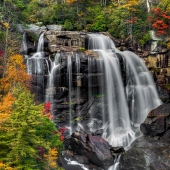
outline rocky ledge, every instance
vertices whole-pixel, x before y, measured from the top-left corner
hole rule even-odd
[[[78,132],[74,132],[69,140],[69,142],[65,143],[67,150],[63,151],[60,157],[59,162],[62,167],[66,170],[72,170],[70,169],[79,170],[85,169],[92,170],[103,170],[101,169],[107,170],[110,166],[114,164],[114,161],[116,157],[122,153],[126,152],[125,151],[123,147],[113,147],[105,140],[102,137],[98,136],[94,136],[91,134],[82,134]]]
[[[170,104],[163,104],[150,112],[144,122],[140,125],[141,130],[145,136],[142,136],[137,139],[132,143],[131,147],[126,153],[121,156],[120,163],[120,170],[170,170]]]

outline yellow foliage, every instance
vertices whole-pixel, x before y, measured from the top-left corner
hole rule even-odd
[[[137,6],[140,2],[140,0],[129,0],[127,1],[123,1],[123,5],[121,7],[129,10],[130,11],[136,12],[134,11],[136,11],[135,6]]]
[[[0,83],[1,85],[1,90],[2,88],[4,92],[8,92],[11,88],[15,86],[15,84],[19,83],[24,87],[25,87],[27,90],[30,84],[31,78],[27,73],[26,70],[26,66],[23,64],[24,60],[22,56],[20,54],[16,54],[9,57],[7,64],[6,69],[4,73],[4,78],[2,78]]]
[[[49,0],[46,0],[46,5],[49,6],[50,5]]]
[[[0,23],[3,27],[7,28],[10,28],[9,23],[5,22],[1,20],[0,19]]]
[[[1,127],[3,127],[3,123],[5,123],[9,118],[11,114],[12,110],[12,105],[14,101],[14,99],[11,93],[9,92],[2,100],[0,103],[0,129],[4,129]]]
[[[50,149],[47,154],[44,154],[44,157],[47,162],[47,164],[48,168],[46,169],[53,168],[57,168],[56,159],[57,161],[58,156],[58,152],[57,148],[52,148],[54,149]]]
[[[0,163],[0,170],[16,170],[16,168],[9,167],[8,165],[4,164],[1,162]]]
[[[66,0],[66,3],[73,3],[77,1],[78,0]]]
[[[170,36],[168,39],[167,48],[170,49]]]
[[[168,0],[162,0],[159,2],[159,6],[163,8],[166,12],[170,13],[170,1]]]

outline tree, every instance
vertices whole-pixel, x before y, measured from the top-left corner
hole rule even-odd
[[[31,78],[27,73],[26,71],[26,67],[23,62],[25,62],[24,61],[23,57],[19,54],[17,54],[9,57],[6,67],[6,69],[4,73],[4,78],[2,78],[0,82],[1,88],[1,90],[5,93],[7,92],[18,83],[19,83],[24,87],[28,89],[30,84]]]
[[[152,26],[156,31],[158,36],[163,35],[168,35],[170,27],[170,15],[168,15],[168,13],[164,11],[160,8],[159,7],[157,8],[152,8],[151,10],[152,12],[150,16],[149,17],[149,21],[152,25]]]
[[[6,132],[11,129],[8,129],[7,124],[12,112],[12,106],[14,102],[14,99],[11,92],[9,92],[2,100],[1,98],[0,107],[0,149],[1,147],[0,154],[0,162],[6,160],[6,156],[7,154],[10,150],[9,143],[6,141],[9,141],[10,137],[8,133]],[[2,167],[4,168],[7,166],[3,164],[2,163]]]
[[[16,31],[15,27],[18,22],[18,16],[21,16],[16,8],[15,4],[12,1],[6,0],[2,1],[0,1],[0,50],[2,50],[4,52],[3,57],[3,66],[5,71],[6,69],[6,64],[9,56],[15,54],[13,53],[17,53],[19,50],[19,37],[17,32]]]
[[[26,90],[20,85],[18,84],[13,88],[12,93],[15,99],[13,106],[12,112],[8,121],[9,122],[3,126],[8,130],[3,134],[9,136],[5,142],[10,144],[9,151],[4,159],[4,163],[12,167],[16,167],[18,169],[24,169],[31,170],[36,169],[43,170],[46,165],[45,158],[39,154],[40,149],[47,153],[54,148],[58,148],[56,149],[58,152],[61,147],[62,149],[62,143],[59,138],[57,129],[56,129],[55,125],[48,117],[43,115],[43,104],[37,105],[34,102],[34,96],[29,93],[30,92]]]

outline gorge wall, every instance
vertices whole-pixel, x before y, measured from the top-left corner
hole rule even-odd
[[[82,32],[53,31],[42,31],[36,44],[33,36],[26,30],[23,36],[22,51],[25,58],[25,62],[27,66],[27,72],[33,77],[32,88],[32,92],[36,95],[36,101],[50,103],[53,116],[52,118],[58,129],[65,129],[63,133],[65,138],[64,143],[67,149],[71,150],[86,157],[83,161],[83,165],[87,163],[86,159],[99,168],[109,169],[110,163],[110,154],[94,156],[94,158],[88,158],[84,151],[76,148],[75,142],[86,149],[93,148],[101,149],[100,154],[103,149],[96,141],[104,141],[101,143],[110,142],[104,146],[115,154],[115,148],[111,148],[110,145],[115,147],[119,146],[128,147],[135,139],[139,126],[144,120],[150,110],[161,104],[152,77],[141,59],[133,53],[129,51],[122,52],[116,48],[111,38],[105,34],[95,34]],[[97,162],[101,161],[99,157],[104,159],[100,166]],[[101,140],[93,136],[103,136]],[[70,155],[62,153],[67,157],[70,158]],[[60,162],[65,162],[63,158]],[[119,153],[123,152],[121,148]],[[81,157],[79,154],[77,159]],[[79,134],[72,132],[79,132]]]

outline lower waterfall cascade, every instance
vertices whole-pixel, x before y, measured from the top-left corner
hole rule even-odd
[[[40,40],[37,45],[38,49],[33,55],[25,55],[28,74],[32,75],[34,80],[33,84],[35,93],[43,93],[44,99],[43,97],[44,102],[50,102],[52,106],[52,111],[54,118],[54,122],[60,127],[65,127],[69,130],[69,134],[75,131],[82,131],[88,133],[94,133],[100,129],[102,132],[102,137],[108,141],[113,146],[119,146],[128,147],[136,138],[135,131],[145,119],[149,111],[157,107],[162,103],[158,96],[152,76],[141,59],[135,54],[129,51],[119,51],[115,46],[112,40],[106,35],[95,33],[88,33],[88,49],[86,50],[94,55],[89,55],[83,51],[77,52],[69,51],[71,52],[57,51],[54,55],[46,56],[44,49],[43,36],[46,36],[44,31],[40,36]],[[25,48],[28,46],[23,42]],[[25,42],[25,33],[23,39]],[[117,167],[118,162],[115,166]]]

